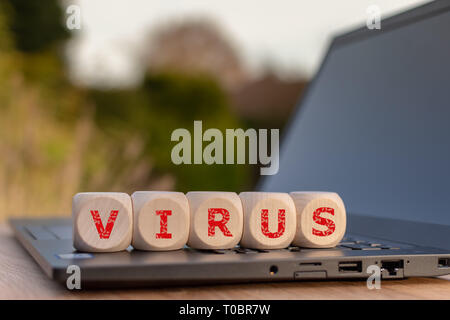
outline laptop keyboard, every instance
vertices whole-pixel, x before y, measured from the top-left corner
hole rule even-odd
[[[341,242],[338,246],[338,247],[343,249],[360,250],[396,250],[401,248],[393,246],[390,245],[377,242],[373,242],[364,240],[359,240],[352,237],[345,237]]]
[[[25,227],[26,231],[36,240],[68,240],[72,239],[72,226],[60,225],[62,226],[29,226]]]
[[[248,254],[257,253],[280,252],[297,252],[309,250],[332,250],[337,248],[341,250],[397,250],[401,248],[378,242],[373,242],[365,240],[359,240],[352,237],[345,237],[342,241],[336,248],[320,249],[300,248],[302,247],[291,246],[287,248],[274,250],[251,249],[239,247],[236,247],[232,249],[208,250],[200,250],[194,249],[187,247],[186,248],[190,250],[194,250],[199,252],[213,254]]]
[[[58,226],[30,226],[26,227],[27,231],[37,240],[68,240],[72,238],[72,230],[71,226],[63,225]],[[335,247],[341,250],[395,250],[400,249],[399,247],[393,246],[385,243],[368,241],[369,240],[364,240],[351,236],[347,236]],[[238,246],[234,248],[230,249],[203,250],[193,249],[185,246],[185,249],[208,254],[249,254],[275,252],[297,252],[309,250],[331,250],[336,248],[324,249],[314,249],[291,246],[287,248],[271,250],[242,248]]]

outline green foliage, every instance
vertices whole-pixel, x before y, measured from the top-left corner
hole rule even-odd
[[[227,96],[217,82],[204,75],[190,75],[171,73],[148,74],[142,84],[135,88],[124,90],[117,89],[106,91],[77,88],[68,81],[64,63],[54,45],[65,38],[65,30],[62,24],[62,12],[57,6],[58,1],[8,0],[0,3],[0,151],[0,210],[10,216],[15,214],[46,215],[70,212],[71,199],[74,193],[82,191],[115,191],[132,192],[138,189],[176,189],[180,191],[197,190],[224,190],[239,191],[248,186],[249,167],[242,165],[174,165],[171,160],[171,151],[176,142],[171,142],[171,132],[178,128],[185,128],[193,132],[193,120],[203,120],[204,130],[212,127],[220,129],[243,127],[231,112]]]
[[[153,160],[156,172],[161,174],[170,172],[175,175],[177,189],[182,191],[193,190],[239,190],[248,186],[248,168],[242,165],[174,165],[171,160],[171,149],[177,142],[171,142],[171,133],[178,128],[185,128],[193,132],[193,120],[202,120],[204,128],[217,128],[225,132],[225,128],[233,128],[240,127],[239,121],[231,114],[226,95],[214,80],[204,75],[192,75],[169,73],[149,74],[141,87],[129,90],[91,91],[91,97],[97,106],[96,113],[96,120],[101,128],[111,137],[117,139],[126,132],[130,134],[137,133],[145,140],[145,153]]]
[[[35,52],[47,49],[52,45],[68,38],[69,33],[63,25],[64,14],[59,4],[59,0],[46,0],[42,1],[24,0],[5,0],[7,4],[11,18],[9,20],[9,26],[13,36],[17,49],[24,52]]]

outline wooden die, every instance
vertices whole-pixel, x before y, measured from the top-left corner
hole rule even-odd
[[[336,246],[340,242],[344,235],[346,230],[346,212],[344,204],[342,200],[338,194],[331,192],[291,192],[290,194],[295,204],[297,215],[297,226],[296,235],[292,244],[298,246],[312,248],[328,248]]]
[[[183,248],[188,239],[190,222],[189,211],[189,203],[183,192],[138,191],[131,195],[134,212],[133,235],[132,244],[134,248],[142,250],[158,251],[175,250]]]
[[[133,219],[131,197],[125,193],[101,192],[91,192],[89,193],[78,193],[73,198],[72,206],[73,228],[73,245],[78,250],[88,252],[114,252],[124,250],[131,244]]]
[[[242,205],[239,196],[233,192],[188,192],[186,195],[189,201],[190,209],[190,230],[188,244],[191,247],[198,249],[227,249],[235,247],[239,242],[242,236],[243,220],[243,216]]]
[[[291,197],[286,193],[250,192],[244,192],[239,195],[242,202],[244,214],[244,229],[241,241],[241,246],[256,249],[276,249],[288,247],[294,238],[296,227],[296,218],[295,207]]]

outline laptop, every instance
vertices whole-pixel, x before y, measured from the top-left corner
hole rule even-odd
[[[259,181],[257,191],[325,190],[338,192],[347,204],[348,226],[346,236],[337,247],[328,249],[312,249],[293,247],[277,250],[254,250],[237,247],[229,250],[197,250],[190,248],[169,252],[145,252],[131,249],[115,253],[84,253],[75,251],[72,245],[71,219],[15,219],[10,221],[17,238],[49,277],[64,284],[70,275],[67,271],[69,265],[80,266],[82,288],[95,287],[181,285],[190,284],[331,279],[368,279],[367,268],[372,265],[380,266],[382,279],[397,279],[409,277],[438,276],[450,273],[450,54],[450,2],[436,1],[382,21],[381,30],[370,30],[365,27],[336,37],[332,42],[320,69],[308,89],[291,120],[282,140],[279,173]]]

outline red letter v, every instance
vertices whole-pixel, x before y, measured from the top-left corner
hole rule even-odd
[[[90,211],[92,216],[99,235],[100,239],[109,239],[111,233],[116,219],[118,215],[118,210],[111,210],[106,226],[106,228],[104,228],[101,218],[99,214],[98,210],[92,210]]]

